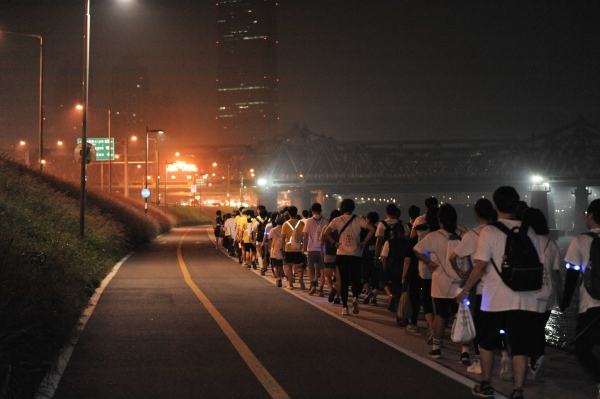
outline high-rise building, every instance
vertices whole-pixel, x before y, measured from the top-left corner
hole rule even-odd
[[[111,90],[111,106],[112,125],[115,137],[121,137],[127,135],[139,135],[145,132],[146,126],[145,116],[148,99],[148,84],[147,69],[132,58],[125,57],[122,62],[113,68]]]
[[[258,138],[263,138],[275,132],[278,119],[277,88],[278,84],[277,69],[277,35],[276,12],[277,2],[273,0],[221,0],[217,2],[218,13],[218,41],[217,117],[218,134],[228,141],[234,140],[248,142]]]

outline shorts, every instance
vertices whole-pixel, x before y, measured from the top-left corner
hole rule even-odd
[[[325,268],[331,269],[335,269],[337,265],[336,266],[336,262],[325,262]]]
[[[308,263],[311,267],[316,264],[318,268],[318,270],[322,270],[325,268],[325,264],[323,256],[322,256],[320,251],[309,251],[308,254]]]
[[[256,253],[256,248],[253,243],[244,243],[244,250],[246,251],[250,251]]]
[[[283,259],[280,259],[270,258],[271,262],[271,265],[274,267],[279,267],[283,266]]]
[[[221,237],[220,236],[221,231],[220,228],[215,228],[214,231],[214,236],[217,238]]]
[[[286,252],[285,255],[285,263],[288,264],[296,264],[296,265],[300,264],[304,264],[306,260],[306,258],[302,252]]]
[[[453,309],[452,311],[453,306],[457,301],[453,298],[432,298],[434,310],[434,314],[439,316],[447,320],[453,313]]]
[[[502,349],[500,334],[500,330],[505,331],[508,344],[512,347],[512,355],[537,357],[544,352],[545,341],[541,338],[537,330],[539,325],[537,313],[535,312],[519,310],[509,310],[511,311],[493,312],[481,311],[480,320],[481,320],[480,331],[480,344],[481,348],[490,351]]]

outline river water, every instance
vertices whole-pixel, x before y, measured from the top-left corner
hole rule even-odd
[[[577,289],[570,306],[564,313],[557,309],[552,311],[551,316],[546,326],[546,339],[547,343],[553,346],[565,348],[570,346],[569,342],[575,335],[575,330],[577,318],[577,312],[579,300],[578,295],[579,290]],[[561,237],[557,242],[559,247],[561,258],[561,275],[564,277],[565,272],[563,259],[570,243],[573,237]]]

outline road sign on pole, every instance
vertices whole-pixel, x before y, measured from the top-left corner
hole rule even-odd
[[[115,154],[114,137],[109,138],[87,138],[87,142],[93,145],[96,151],[96,161],[109,161],[109,153],[110,155],[110,160],[115,160],[114,156]],[[76,143],[80,144],[82,140],[78,138]]]

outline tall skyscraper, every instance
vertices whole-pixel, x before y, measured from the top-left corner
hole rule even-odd
[[[148,79],[146,67],[141,65],[134,59],[126,56],[121,63],[113,68],[111,88],[111,108],[112,124],[115,137],[121,137],[127,135],[141,135],[146,130],[146,123],[145,116],[148,99]]]
[[[277,90],[278,83],[277,70],[277,35],[276,12],[277,2],[273,0],[217,0],[218,16],[218,41],[217,117],[218,134],[228,141],[232,140],[250,142],[254,139],[263,138],[276,131],[278,117]]]

